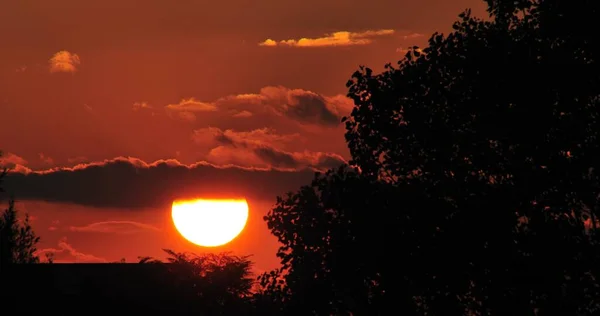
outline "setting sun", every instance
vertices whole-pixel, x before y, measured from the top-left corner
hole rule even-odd
[[[248,205],[245,199],[235,200],[220,200],[198,199],[189,201],[175,201],[172,206],[172,217],[174,225],[181,235],[189,241],[195,244],[206,247],[214,247],[226,244],[232,240],[241,233],[245,226],[248,218]]]

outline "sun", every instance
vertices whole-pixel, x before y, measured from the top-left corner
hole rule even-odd
[[[207,247],[217,247],[228,243],[240,234],[245,227],[248,217],[249,209],[246,199],[210,200],[212,199],[198,199],[189,201],[174,201],[172,207],[172,217],[174,225],[181,235],[189,241],[197,245]]]

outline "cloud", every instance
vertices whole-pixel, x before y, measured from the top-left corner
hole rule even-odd
[[[338,154],[306,151],[300,152],[292,152],[281,149],[289,142],[304,140],[299,134],[277,134],[275,130],[267,128],[258,129],[247,131],[222,130],[214,127],[210,127],[195,130],[192,137],[196,143],[206,146],[216,145],[209,152],[206,158],[211,163],[228,164],[283,168],[313,168],[319,170],[324,170],[341,165],[346,161]]]
[[[279,44],[275,41],[271,39],[266,39],[266,40],[260,43],[259,42],[259,46],[275,47]]]
[[[418,33],[409,33],[411,34],[404,35],[402,38],[405,40],[411,39],[420,38],[424,36],[424,34]]]
[[[328,97],[311,91],[300,89],[291,89],[281,86],[268,86],[263,88],[257,93],[230,95],[211,102],[203,102],[193,99],[189,99],[179,104],[166,105],[167,111],[179,111],[179,117],[191,121],[195,120],[195,112],[205,109],[212,111],[225,111],[237,113],[239,117],[249,117],[262,110],[264,114],[268,114],[287,117],[301,124],[312,124],[330,126],[339,126],[342,115],[347,115],[353,107],[352,100],[342,95]]]
[[[134,158],[119,157],[114,159],[86,164],[81,164],[71,168],[55,168],[42,171],[33,171],[9,172],[3,182],[5,190],[23,199],[40,200],[52,202],[64,202],[97,207],[148,208],[153,207],[169,207],[173,200],[204,196],[217,197],[245,197],[250,200],[254,199],[263,201],[274,200],[276,196],[295,189],[312,181],[314,169],[289,170],[275,169],[244,168],[235,166],[218,166],[205,162],[186,165],[174,159],[157,161],[150,163]]]
[[[77,71],[77,68],[80,64],[80,58],[78,55],[65,50],[56,53],[50,58],[49,63],[49,69],[51,73],[62,72],[73,73]]]
[[[133,110],[136,111],[143,109],[151,109],[152,107],[146,102],[135,102],[132,107]]]
[[[310,91],[299,89],[289,89],[280,86],[276,87],[266,87],[260,90],[260,94],[251,96],[270,105],[273,110],[277,113],[305,123],[319,123],[327,125],[337,125],[340,123],[341,111],[346,106],[351,104],[349,98],[347,104],[339,103],[340,99],[335,97],[333,98],[326,97]]]
[[[404,55],[408,54],[410,52],[415,51],[421,54],[424,54],[423,50],[421,48],[414,46],[408,48],[400,47],[396,49],[396,52]]]
[[[68,162],[70,163],[77,164],[85,162],[89,161],[88,160],[88,158],[84,156],[75,156],[77,157],[72,157],[67,159]]]
[[[207,156],[207,161],[214,161],[225,162],[231,164],[245,164],[249,163],[256,166],[276,166],[280,168],[304,168],[308,167],[323,171],[333,167],[337,167],[346,162],[341,156],[332,153],[314,152],[307,151],[303,152],[290,152],[278,149],[270,146],[259,145],[257,146],[244,147],[230,146],[219,146],[212,149]]]
[[[28,162],[26,160],[19,156],[9,152],[10,153],[2,153],[0,156],[0,168],[4,168],[13,169],[18,167],[27,165]]]
[[[232,117],[237,118],[243,118],[252,117],[253,115],[253,113],[249,111],[245,110],[243,110],[241,111],[236,113],[232,115]]]
[[[182,119],[182,120],[190,122],[194,122],[196,120],[196,116],[194,113],[187,111],[183,111],[185,112],[180,112],[177,114],[178,118]]]
[[[192,137],[196,143],[211,143],[215,142],[223,144],[237,144],[244,143],[260,145],[271,145],[278,144],[280,145],[294,141],[303,140],[302,136],[298,133],[290,134],[277,134],[274,129],[266,128],[257,129],[249,131],[237,131],[230,129],[222,130],[215,127],[208,127],[195,130]]]
[[[39,153],[38,155],[40,160],[45,164],[51,165],[55,163],[54,162],[52,158],[47,156],[42,153]]]
[[[48,227],[48,230],[51,231],[56,231],[58,228],[59,223],[60,225],[60,221],[58,220],[54,220],[51,222],[51,226]]]
[[[26,172],[30,169],[25,166],[28,164],[28,161],[19,156],[9,152],[7,153],[3,153],[0,157],[0,172],[6,169],[16,172]]]
[[[66,236],[58,242],[58,248],[48,248],[40,250],[35,254],[43,258],[47,255],[54,255],[54,262],[59,263],[75,262],[78,263],[104,263],[108,260],[90,254],[86,254],[78,251],[70,244],[68,242]]]
[[[165,111],[166,109],[168,115],[185,121],[192,122],[196,120],[196,113],[201,112],[214,112],[218,110],[216,104],[208,102],[203,102],[199,101],[194,98],[188,98],[186,99],[182,99],[179,103],[175,104],[169,104],[165,106]]]
[[[374,40],[371,38],[382,36],[395,34],[395,30],[391,29],[382,29],[380,30],[369,30],[361,32],[338,31],[318,38],[308,38],[292,39],[276,41],[272,39],[267,39],[259,44],[260,46],[273,47],[280,46],[303,47],[320,47],[343,46],[366,45],[371,44]]]
[[[154,226],[147,224],[137,222],[133,221],[106,221],[104,222],[98,222],[83,226],[71,226],[69,230],[76,232],[108,233],[125,234],[133,234],[143,232],[157,232],[161,230]]]
[[[175,104],[170,104],[165,107],[168,110],[180,111],[191,112],[205,112],[216,111],[217,109],[216,105],[209,103],[199,101],[194,98],[190,98],[186,99],[182,99],[179,103]]]

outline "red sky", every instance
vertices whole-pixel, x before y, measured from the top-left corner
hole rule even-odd
[[[54,249],[58,261],[114,261],[124,258],[132,262],[139,256],[161,256],[161,248],[198,252],[209,251],[186,243],[174,230],[169,220],[169,203],[175,198],[234,194],[247,196],[252,213],[246,230],[233,243],[213,251],[233,251],[238,254],[253,254],[258,271],[275,268],[277,243],[261,218],[274,203],[276,196],[311,180],[312,170],[328,168],[349,159],[339,118],[350,112],[352,104],[345,96],[345,83],[360,64],[380,71],[385,63],[398,61],[407,47],[424,44],[433,31],[448,32],[457,15],[469,6],[482,17],[483,0],[366,1],[352,0],[259,1],[241,0],[204,1],[112,0],[102,1],[54,0],[3,1],[0,5],[0,147],[5,154],[1,162],[17,171],[5,180],[5,188],[19,199],[18,207],[34,216],[34,227],[42,238],[41,249]]]

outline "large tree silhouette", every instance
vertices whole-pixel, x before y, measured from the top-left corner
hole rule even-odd
[[[362,66],[348,83],[349,94],[356,106],[346,121],[346,138],[352,157],[351,164],[359,168],[361,175],[349,179],[345,173],[318,178],[313,184],[281,200],[265,220],[283,245],[279,253],[284,268],[263,277],[273,291],[279,289],[292,312],[306,307],[305,312],[322,314],[351,312],[361,314],[359,289],[348,287],[343,301],[341,281],[368,280],[359,268],[370,266],[369,257],[355,244],[357,240],[370,240],[366,243],[381,252],[375,261],[371,276],[379,276],[384,300],[398,303],[401,312],[432,315],[507,315],[592,314],[598,311],[599,248],[597,230],[600,155],[598,139],[600,82],[597,37],[590,27],[600,22],[598,1],[488,1],[490,19],[483,21],[464,11],[449,35],[434,34],[425,49],[414,49],[396,66],[388,65],[383,73],[377,74]],[[371,236],[384,240],[385,249],[378,249]],[[350,261],[344,248],[356,250]],[[366,314],[379,313],[374,308]]]
[[[388,65],[386,72],[375,75],[369,68],[361,68],[347,85],[356,105],[346,123],[346,136],[353,159],[365,175],[373,179],[421,188],[429,201],[440,201],[438,209],[421,208],[428,218],[417,225],[426,237],[434,236],[422,249],[417,259],[422,269],[415,282],[428,285],[420,295],[434,314],[459,312],[465,308],[482,314],[561,313],[591,312],[598,304],[596,283],[598,256],[596,228],[598,207],[598,169],[600,154],[598,150],[600,78],[597,59],[597,36],[586,28],[598,21],[598,3],[589,1],[489,1],[492,21],[478,20],[465,11],[448,36],[433,34],[426,49],[412,51],[395,67]],[[594,21],[581,23],[579,12],[596,17]]]

